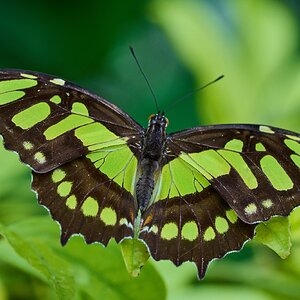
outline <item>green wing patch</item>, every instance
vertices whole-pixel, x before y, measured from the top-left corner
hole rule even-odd
[[[48,75],[32,72],[13,70],[2,70],[0,74],[0,134],[3,135],[6,148],[18,152],[22,161],[28,164],[37,172],[42,173],[47,172],[92,151],[121,145],[132,144],[132,150],[135,154],[139,154],[139,144],[142,128],[127,115],[110,103],[66,81]]]
[[[184,160],[180,159],[174,159],[164,166],[162,170],[160,180],[158,193],[155,196],[154,201],[181,196],[197,192],[201,192],[205,188],[210,185],[209,181],[196,169],[191,168]]]
[[[266,126],[246,125],[217,125],[188,130],[171,135],[168,145],[170,156],[178,155],[184,162],[204,176],[222,197],[245,223],[254,223],[264,221],[275,215],[287,216],[291,210],[300,204],[300,172],[299,168],[300,156],[300,135],[292,132]]]

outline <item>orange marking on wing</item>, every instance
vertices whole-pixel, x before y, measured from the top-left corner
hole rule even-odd
[[[134,224],[134,218],[135,220],[134,213],[133,211],[132,211],[130,211],[130,216],[132,224]]]
[[[145,226],[150,223],[153,219],[153,214],[149,214],[145,220],[143,224],[143,226]]]

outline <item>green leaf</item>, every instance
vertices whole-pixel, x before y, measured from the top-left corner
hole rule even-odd
[[[267,222],[260,223],[256,228],[255,240],[267,246],[275,252],[282,258],[287,258],[290,254],[291,243],[289,219],[285,217],[275,217]]]
[[[300,73],[300,64],[299,57],[295,56],[291,63],[291,53],[297,52],[297,28],[296,19],[291,16],[284,5],[277,1],[228,1],[221,5],[222,13],[207,1],[178,1],[155,1],[152,9],[155,20],[163,29],[184,62],[199,81],[196,86],[200,86],[221,74],[225,74],[225,78],[213,87],[198,95],[202,99],[199,103],[198,112],[206,123],[265,123],[284,128],[299,129],[299,116],[300,105],[299,101],[300,89],[299,83]]]
[[[148,260],[150,255],[146,246],[143,242],[137,239],[125,239],[121,244],[121,248],[123,257],[128,273],[133,277],[137,277],[140,273],[141,268],[143,267]]]
[[[0,281],[0,299],[3,300],[9,299],[8,296],[7,291],[1,280]]]
[[[44,276],[46,281],[53,285],[56,284],[60,294],[62,289],[67,295],[58,295],[62,299],[120,299],[129,300],[138,299],[141,294],[141,285],[143,288],[143,299],[166,299],[166,289],[162,279],[150,263],[145,266],[142,273],[138,278],[132,279],[126,270],[120,249],[120,246],[113,241],[105,248],[98,244],[86,245],[82,237],[73,237],[64,248],[59,244],[59,233],[58,226],[54,223],[48,215],[43,217],[35,218],[12,225],[8,228],[1,226],[0,233],[4,235],[20,257],[21,255],[29,262],[31,266],[40,271]],[[3,259],[0,255],[0,264],[2,259],[3,260],[35,277],[35,273],[30,266],[26,267],[23,262],[17,260],[13,261],[8,257]],[[50,279],[48,275],[52,276]]]
[[[74,272],[78,277],[76,278],[81,292],[93,299],[122,299],[126,300],[139,299],[141,296],[141,287],[143,287],[143,299],[165,299],[166,293],[164,284],[157,272],[148,262],[145,266],[139,277],[133,279],[126,270],[119,246],[114,242],[110,242],[106,249],[100,245],[85,245],[80,237],[75,237],[70,240],[65,249],[60,249],[65,258],[73,262]]]
[[[68,264],[57,256],[53,252],[47,245],[40,241],[25,238],[4,225],[0,225],[0,233],[6,238],[8,242],[13,248],[19,256],[23,257],[30,265],[41,272],[45,277],[53,286],[59,299],[74,299],[75,290],[74,283],[74,279],[70,272]]]

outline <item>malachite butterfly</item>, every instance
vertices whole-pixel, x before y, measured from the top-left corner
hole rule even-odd
[[[245,242],[253,237],[256,223],[268,220],[274,215],[287,216],[300,202],[300,135],[290,131],[260,125],[219,125],[198,127],[166,135],[167,119],[161,112],[150,116],[148,128],[144,129],[129,116],[111,103],[71,83],[49,75],[21,70],[1,70],[0,75],[0,129],[6,148],[17,152],[21,160],[32,168],[33,177],[32,188],[37,192],[39,203],[48,208],[52,216],[61,226],[61,244],[65,244],[72,235],[81,234],[88,243],[99,242],[105,245],[113,238],[118,242],[131,238],[142,240],[155,260],[169,259],[177,266],[186,261],[194,262],[198,269],[199,278],[203,278],[210,260],[224,256],[227,252],[241,249]]]

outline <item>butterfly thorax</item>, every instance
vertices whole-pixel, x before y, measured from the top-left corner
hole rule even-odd
[[[160,165],[163,154],[164,154],[166,138],[166,129],[168,121],[163,114],[151,115],[148,127],[145,132],[142,145],[142,151],[141,156],[139,162],[137,183],[136,184],[136,197],[138,208],[143,213],[149,205],[151,200],[155,185],[159,176],[161,168]]]

